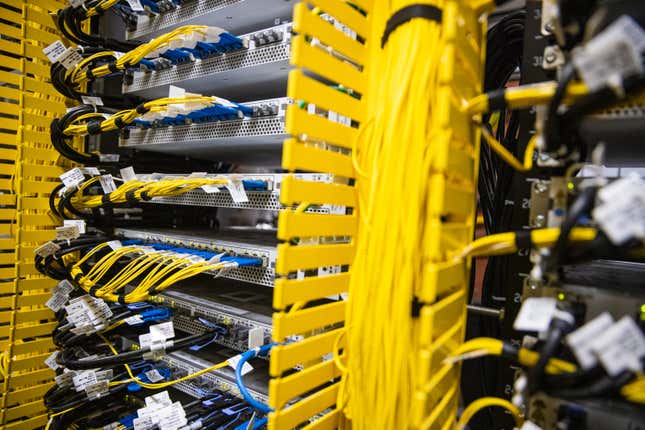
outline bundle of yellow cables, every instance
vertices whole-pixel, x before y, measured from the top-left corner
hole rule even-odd
[[[357,253],[351,270],[347,322],[347,372],[343,377],[339,405],[351,420],[353,429],[407,429],[415,383],[414,356],[416,338],[411,313],[411,302],[422,278],[423,249],[426,248],[424,231],[433,145],[437,79],[443,43],[440,23],[426,19],[413,19],[394,31],[383,49],[373,49],[370,67],[374,71],[369,94],[379,95],[369,106],[368,117],[354,151],[360,201],[360,227]],[[401,0],[374,2],[373,18],[384,23],[397,11],[416,2]],[[433,3],[441,9],[445,3],[440,0]]]
[[[150,101],[143,103],[141,108],[128,109],[120,111],[106,118],[100,122],[100,131],[104,132],[116,130],[131,123],[145,112],[161,112],[166,110],[170,105],[177,104],[193,104],[199,106],[199,108],[211,106],[216,103],[222,103],[222,100],[214,96],[200,96],[196,95],[177,98],[163,98]],[[64,130],[64,134],[68,136],[78,136],[83,137],[90,134],[88,124],[92,121],[104,116],[102,114],[90,113],[76,119],[74,124],[70,125]]]
[[[116,70],[125,70],[127,67],[136,65],[149,54],[165,48],[169,48],[172,41],[181,40],[194,33],[205,34],[205,30],[209,26],[199,25],[189,25],[180,27],[143,44],[119,57],[116,52],[107,51],[97,53],[86,58],[67,72],[65,78],[73,83],[79,89],[81,84],[86,83],[92,79],[106,76],[114,72],[107,64],[94,68],[88,74],[88,64],[95,59],[110,54],[116,58],[114,66]]]
[[[148,182],[133,180],[126,182],[121,185],[114,191],[108,194],[110,204],[124,204],[129,202],[133,199],[138,201],[147,200],[157,197],[171,197],[181,195],[207,185],[220,185],[223,187],[229,183],[228,179],[218,178],[186,178],[184,179],[170,179]],[[95,208],[103,206],[106,204],[105,200],[103,196],[89,195],[83,195],[85,190],[99,181],[99,177],[93,177],[82,184],[78,191],[78,193],[71,198],[71,204],[77,209]]]
[[[82,265],[102,251],[106,250],[110,245],[104,242],[94,248],[71,267],[70,274],[83,290],[107,301],[117,302],[125,287],[133,287],[122,299],[126,304],[148,300],[152,290],[159,292],[171,286],[180,281],[208,271],[221,271],[232,267],[230,263],[222,262],[192,261],[187,257],[181,257],[162,251],[151,251],[139,246],[125,246],[111,250],[100,258],[87,273],[83,272]],[[99,287],[93,289],[105,276],[116,263],[124,257],[131,259],[116,275],[110,275],[110,279]],[[139,281],[137,285],[132,285],[136,280],[141,278],[145,273],[145,277]]]

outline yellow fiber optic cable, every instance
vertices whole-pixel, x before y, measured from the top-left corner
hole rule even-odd
[[[517,427],[521,427],[524,421],[521,413],[517,406],[516,406],[507,400],[501,398],[491,397],[484,397],[474,401],[466,407],[459,419],[456,426],[456,430],[463,430],[474,415],[484,408],[495,406],[504,408],[510,412],[514,419]]]

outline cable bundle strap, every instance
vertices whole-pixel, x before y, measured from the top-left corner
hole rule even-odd
[[[440,23],[442,19],[442,10],[436,7],[436,6],[424,4],[415,4],[403,8],[397,11],[388,21],[383,35],[381,41],[381,47],[383,48],[389,39],[392,32],[402,25],[415,18],[422,18],[434,21]]]

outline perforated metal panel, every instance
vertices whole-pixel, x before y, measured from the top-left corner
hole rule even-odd
[[[174,385],[183,391],[196,397],[201,397],[197,392],[196,384],[202,385],[205,388],[218,388],[239,395],[239,391],[234,381],[234,374],[232,368],[227,367],[203,375],[191,383],[182,383]],[[165,356],[162,360],[164,362],[173,369],[180,369],[188,374],[196,372],[214,364],[182,352],[175,352]],[[259,387],[266,386],[266,375],[259,374],[259,372],[253,372],[244,379],[247,384],[247,388],[251,395],[265,403],[268,399],[266,392],[258,391]]]
[[[134,30],[126,32],[126,38],[133,39],[148,40],[177,27],[188,24],[203,24],[220,27],[237,34],[259,28],[267,27],[274,24],[276,20],[284,20],[290,18],[293,5],[292,0],[193,0],[183,2],[177,9],[150,18],[142,17]]]
[[[278,98],[246,103],[248,106],[256,106],[265,104],[278,106],[278,114],[271,117],[247,118],[236,120],[168,127],[144,129],[130,129],[127,138],[121,138],[119,142],[120,147],[181,155],[193,156],[197,158],[219,160],[223,157],[239,157],[245,159],[275,157],[278,161],[282,145],[282,141],[286,135],[284,121],[284,109],[291,102],[287,98]]]
[[[286,93],[286,85],[289,68],[291,23],[265,29],[281,34],[281,41],[256,47],[252,41],[248,49],[228,53],[189,63],[174,66],[165,70],[146,72],[134,72],[134,78],[131,84],[123,86],[123,93],[133,93],[148,98],[157,98],[168,96],[168,85],[176,83],[190,92],[207,93],[243,101],[249,93],[258,98]],[[252,34],[241,36],[249,40]]]

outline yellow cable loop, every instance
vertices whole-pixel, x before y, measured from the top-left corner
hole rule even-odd
[[[75,406],[59,412],[51,414],[45,427],[45,430],[49,430],[54,417],[59,416],[78,408],[80,405],[79,406]]]
[[[517,407],[507,400],[501,398],[491,397],[484,397],[474,401],[466,407],[459,419],[456,426],[456,430],[463,430],[474,415],[484,408],[495,406],[504,408],[511,413],[515,421],[517,427],[521,427],[524,421],[524,420],[520,411]]]

